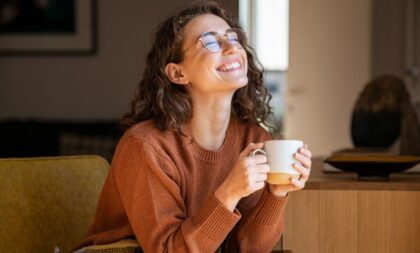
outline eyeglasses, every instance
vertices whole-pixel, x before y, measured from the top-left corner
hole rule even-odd
[[[227,38],[225,39],[232,45],[240,49],[242,49],[243,48],[241,44],[242,40],[243,40],[244,36],[243,32],[238,29],[232,28],[228,30],[227,30],[225,34],[221,35],[213,31],[205,32],[199,37],[197,41],[201,41],[202,45],[209,51],[213,53],[217,53],[218,52],[222,49],[223,45],[223,38]],[[193,43],[193,44],[186,48],[186,49],[182,51],[185,52],[191,48],[195,43]]]

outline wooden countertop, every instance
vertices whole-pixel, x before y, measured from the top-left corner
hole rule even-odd
[[[389,180],[371,180],[367,181],[359,180],[357,173],[337,172],[323,172],[323,158],[313,158],[312,171],[309,180],[308,180],[304,189],[309,190],[373,190],[380,191],[378,190],[393,191],[420,191],[420,173],[397,173],[391,174]]]

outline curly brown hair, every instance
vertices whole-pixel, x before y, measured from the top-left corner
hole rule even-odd
[[[215,2],[203,1],[194,4],[178,12],[159,25],[153,45],[146,59],[146,67],[142,79],[137,87],[135,97],[131,104],[130,111],[125,114],[119,123],[126,129],[139,122],[151,119],[155,121],[159,129],[180,131],[183,124],[190,122],[192,115],[192,104],[191,99],[184,86],[172,83],[166,75],[165,68],[169,62],[180,63],[183,59],[182,47],[184,38],[183,30],[186,24],[195,17],[205,14],[213,14],[225,20],[230,27],[243,31],[238,22],[234,20],[228,13]],[[232,101],[232,117],[239,119],[252,124],[261,123],[268,125],[267,120],[271,113],[269,103],[271,96],[263,84],[263,68],[256,57],[254,49],[248,45],[245,36],[240,36],[244,38],[240,41],[246,52],[248,59],[248,84],[235,92]]]

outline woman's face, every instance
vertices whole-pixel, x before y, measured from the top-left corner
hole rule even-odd
[[[184,27],[184,44],[183,42],[184,58],[181,64],[190,84],[189,89],[209,94],[213,92],[232,92],[244,86],[248,83],[247,72],[247,60],[246,51],[239,44],[231,43],[223,35],[231,28],[223,19],[215,15],[209,14],[204,14],[194,18]],[[223,40],[221,49],[217,52],[211,52],[203,46],[202,42],[198,40],[202,34],[208,32],[212,32],[222,36]]]

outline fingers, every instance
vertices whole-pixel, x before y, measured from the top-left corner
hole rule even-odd
[[[293,164],[294,169],[298,171],[301,175],[301,180],[302,180],[306,181],[309,177],[310,171],[311,170],[304,167],[300,164],[296,163]]]
[[[254,156],[249,156],[245,158],[244,157],[244,161],[248,164],[247,165],[251,166],[260,164],[264,164],[267,163],[267,157],[263,155],[256,155]]]
[[[257,174],[255,177],[255,181],[258,182],[265,182],[267,179],[267,174],[265,173],[259,173],[261,174]]]
[[[305,168],[310,169],[311,167],[311,158],[308,157],[303,155],[304,154],[299,153],[295,153],[294,156],[295,159],[301,163],[302,163],[302,164]]]
[[[265,182],[263,181],[259,182],[256,182],[255,184],[255,188],[254,186],[253,192],[257,191],[263,188],[264,188],[265,184]]]
[[[294,178],[293,177],[290,181],[292,185],[293,185],[295,189],[292,190],[296,190],[303,189],[305,186],[305,182],[307,181],[303,180],[299,180]]]
[[[247,176],[246,179],[245,183],[246,182],[243,186],[244,187],[243,189],[245,190],[243,196],[248,196],[248,195],[253,193],[256,191],[261,189],[265,186],[267,177],[267,173],[256,173],[255,170],[252,174]]]
[[[249,193],[251,193],[263,188],[266,182],[267,178],[267,174],[270,170],[269,165],[267,164],[261,164],[259,165],[255,165],[247,168],[246,176],[247,180],[248,189]]]
[[[259,173],[249,178],[249,183],[248,185],[249,189],[249,193],[252,193],[263,188],[264,187],[266,183],[267,175],[266,173]]]
[[[307,145],[305,143],[304,147],[300,148],[298,152],[309,158],[313,157],[312,156],[312,154],[310,150],[309,150]]]
[[[256,169],[257,173],[261,173],[268,174],[266,173],[270,172],[270,166],[267,164],[260,164],[256,166]]]
[[[254,164],[245,167],[246,174],[251,180],[256,181],[265,181],[267,178],[267,174],[270,170],[270,168],[268,164],[262,163],[264,164]]]
[[[243,158],[249,156],[249,155],[252,151],[256,149],[260,149],[263,148],[264,144],[264,143],[260,142],[262,143],[249,143],[247,147],[240,153],[239,158]]]

